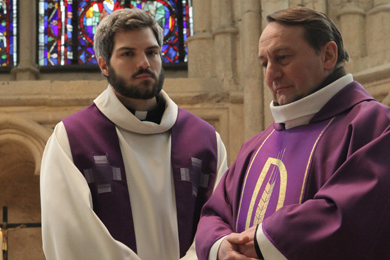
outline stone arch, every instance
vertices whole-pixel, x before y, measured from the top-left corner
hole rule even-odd
[[[13,116],[0,114],[0,190],[2,191],[0,199],[0,207],[8,206],[8,223],[39,223],[41,218],[40,207],[39,180],[39,176],[41,161],[46,141],[50,135],[50,130],[30,119],[18,116]],[[41,228],[23,228],[17,227],[8,230],[8,255],[9,259],[31,259],[33,260],[44,259],[42,248]]]
[[[15,143],[22,146],[26,147],[29,152],[30,152],[32,157],[35,164],[34,174],[38,175],[40,171],[41,160],[46,142],[50,135],[51,134],[48,129],[45,128],[36,122],[25,118],[6,115],[0,115],[0,144],[5,143]]]

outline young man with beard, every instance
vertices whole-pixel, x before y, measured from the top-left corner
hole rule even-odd
[[[114,12],[102,20],[96,32],[94,47],[99,66],[109,83],[108,88],[88,107],[66,118],[57,125],[45,148],[41,171],[41,192],[43,247],[47,260],[62,259],[86,260],[129,259],[153,260],[158,259],[196,259],[193,242],[201,208],[213,191],[215,185],[227,167],[225,148],[219,135],[211,125],[177,106],[162,89],[164,78],[161,56],[162,30],[150,15],[138,9],[122,9]]]
[[[390,259],[390,162],[390,108],[375,100],[350,74],[346,74],[343,64],[348,58],[341,35],[333,21],[324,14],[303,7],[282,10],[268,16],[268,22],[259,39],[259,60],[263,67],[265,80],[273,96],[270,107],[275,122],[243,145],[236,160],[225,174],[212,196],[204,206],[196,237],[197,252],[200,260],[249,259],[281,260],[290,259],[308,260],[351,259]]]

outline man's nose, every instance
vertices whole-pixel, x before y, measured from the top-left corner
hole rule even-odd
[[[146,69],[150,67],[150,64],[148,58],[145,54],[140,54],[138,59],[137,61],[137,65],[138,69]]]
[[[269,62],[265,70],[265,76],[266,82],[272,82],[281,78],[282,74],[282,71],[279,65],[271,62]]]

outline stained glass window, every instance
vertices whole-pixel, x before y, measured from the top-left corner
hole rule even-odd
[[[94,56],[93,45],[93,38],[103,9],[110,13],[117,9],[130,8],[138,8],[144,10],[152,15],[164,30],[164,44],[162,48],[163,63],[187,63],[187,48],[184,44],[186,40],[192,33],[192,8],[191,0],[106,0],[86,0],[82,1],[70,0],[39,0],[39,41],[39,66],[59,66],[77,64],[91,65],[98,64]]]
[[[0,61],[1,67],[12,67],[17,65],[17,0],[0,0]]]

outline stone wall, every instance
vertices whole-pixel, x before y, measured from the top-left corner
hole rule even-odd
[[[194,0],[193,4],[194,20],[194,35],[187,41],[189,52],[188,71],[177,71],[167,70],[164,88],[178,104],[212,123],[221,134],[228,151],[229,165],[233,161],[243,141],[265,128],[272,120],[268,107],[271,99],[263,80],[261,67],[257,59],[258,38],[265,24],[264,17],[268,14],[279,9],[295,6],[306,6],[327,13],[338,25],[344,37],[346,47],[351,55],[351,60],[346,69],[358,80],[363,83],[367,90],[381,102],[390,106],[390,0],[378,0],[321,0]],[[39,187],[39,171],[41,158],[45,143],[49,137],[55,124],[68,115],[88,105],[106,86],[106,81],[98,71],[86,72],[80,71],[47,73],[40,71],[36,63],[36,2],[29,0],[20,0],[20,42],[19,65],[9,73],[0,73],[0,206],[8,205],[9,209],[9,222],[40,222]],[[40,229],[19,229],[9,232],[9,259],[44,259],[41,248]]]

